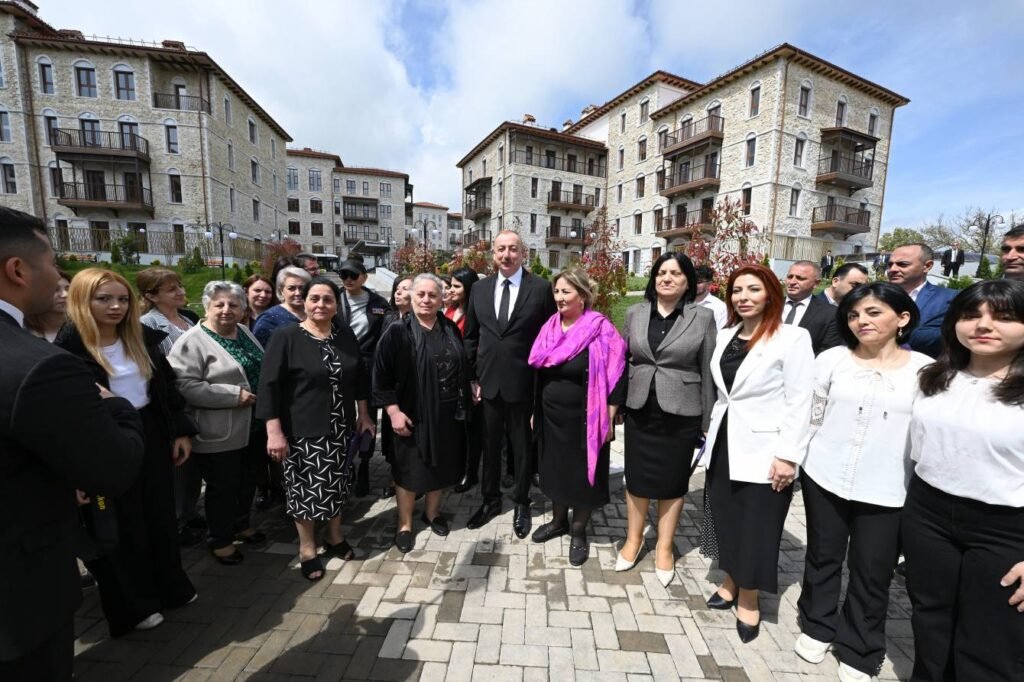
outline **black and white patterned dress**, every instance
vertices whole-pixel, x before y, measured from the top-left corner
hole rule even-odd
[[[344,470],[346,437],[347,431],[344,418],[342,386],[342,366],[333,343],[333,335],[325,339],[321,339],[302,329],[304,333],[318,344],[323,362],[328,369],[331,388],[332,407],[330,412],[331,432],[330,436],[314,437],[294,437],[289,439],[289,454],[284,463],[287,514],[296,519],[324,521],[339,515],[348,496],[351,484],[351,470]]]

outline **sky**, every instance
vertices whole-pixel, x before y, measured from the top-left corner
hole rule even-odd
[[[337,152],[346,165],[382,167],[410,173],[417,201],[432,201],[460,211],[462,194],[456,162],[501,122],[532,113],[541,124],[559,127],[566,118],[578,119],[582,106],[603,103],[659,68],[702,83],[785,41],[910,98],[910,104],[896,111],[882,228],[921,226],[943,216],[949,221],[973,206],[1003,214],[1024,212],[1024,0],[863,0],[858,3],[828,0],[466,0],[177,0],[171,4],[117,0],[36,0],[41,18],[58,28],[75,28],[89,35],[178,40],[208,53],[246,89],[294,139],[292,146]]]

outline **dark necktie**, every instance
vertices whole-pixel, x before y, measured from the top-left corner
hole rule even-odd
[[[796,302],[788,299],[786,304],[790,306],[790,310],[786,317],[784,321],[785,324],[793,324],[796,316],[797,310],[802,304],[801,302]]]
[[[503,332],[508,324],[509,319],[510,297],[510,280],[506,279],[502,282],[503,290],[501,296],[499,307],[498,318],[499,327]]]

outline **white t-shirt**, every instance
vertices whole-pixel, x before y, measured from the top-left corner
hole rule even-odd
[[[369,332],[369,322],[367,313],[367,309],[369,298],[369,293],[364,290],[362,293],[356,296],[351,296],[345,292],[349,307],[349,325],[358,341],[362,341]]]
[[[109,377],[110,391],[117,396],[127,399],[136,409],[140,409],[149,404],[148,387],[148,380],[143,377],[137,364],[126,354],[122,341],[118,340],[113,345],[101,347],[101,352],[114,370]]]

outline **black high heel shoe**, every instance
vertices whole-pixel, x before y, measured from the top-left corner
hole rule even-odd
[[[729,610],[735,606],[737,602],[737,597],[735,597],[731,600],[725,600],[717,591],[707,600],[706,604],[709,609],[718,610]]]
[[[756,639],[759,634],[760,621],[755,625],[750,625],[743,622],[737,618],[736,623],[736,627],[737,633],[742,643],[746,644]]]

